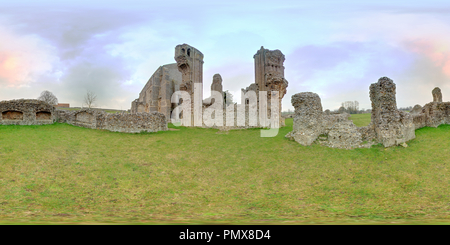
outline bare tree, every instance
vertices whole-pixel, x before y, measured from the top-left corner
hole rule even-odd
[[[93,92],[88,90],[86,93],[86,95],[84,97],[84,104],[89,108],[91,108],[94,104],[94,103],[97,99],[97,95]]]
[[[359,107],[359,102],[357,101],[345,101],[347,102],[343,102],[341,107],[343,107],[347,113],[354,114],[358,113]]]
[[[49,104],[54,106],[58,104],[58,100],[54,94],[51,92],[46,90],[42,92],[38,98],[38,100],[40,100],[48,103]]]
[[[224,101],[225,104],[228,105],[233,104],[233,95],[227,90],[225,91],[223,91]]]

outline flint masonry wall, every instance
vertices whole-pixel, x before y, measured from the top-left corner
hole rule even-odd
[[[428,126],[429,127],[437,127],[442,124],[450,124],[450,102],[442,102],[442,94],[440,88],[436,87],[432,91],[433,102],[428,103],[422,107],[420,105],[416,105],[411,112],[413,119],[415,129],[417,129]]]
[[[19,99],[21,100],[0,101],[0,125],[36,125],[51,124],[55,122],[55,108],[47,103],[43,101],[31,99]]]
[[[395,93],[396,95],[396,87],[393,81],[386,77],[381,77],[377,83],[371,84],[370,89],[370,98],[372,103],[371,122],[373,124],[376,135],[376,140],[381,143],[386,147],[389,147],[394,145],[398,145],[415,138],[415,127],[413,122],[413,118],[410,113],[404,112],[397,109]]]
[[[415,138],[413,116],[397,109],[395,96],[396,90],[394,82],[390,79],[386,77],[381,77],[378,82],[370,85],[370,97],[372,104],[371,122],[368,126],[357,128],[348,118],[349,114],[335,115],[328,115],[322,111],[322,107],[320,98],[316,93],[307,92],[296,94],[292,97],[291,102],[295,109],[293,131],[287,134],[286,137],[304,145],[311,145],[314,141],[332,147],[350,149],[360,147],[369,147],[376,143],[381,143],[386,147],[402,144],[410,140]]]
[[[371,143],[363,144],[362,136],[357,127],[348,118],[350,115],[346,113],[342,114],[328,115],[323,112],[320,98],[317,94],[310,92],[305,92],[293,95],[291,101],[292,104],[295,108],[295,114],[294,118],[293,131],[287,134],[286,137],[299,143],[306,146],[311,144],[317,140],[318,143],[331,147],[350,149],[360,147],[369,147]]]
[[[140,113],[121,113],[109,114],[102,111],[90,109],[81,109],[83,110],[75,111],[57,110],[57,121],[61,123],[67,123],[72,125],[94,129],[104,129],[115,132],[138,133],[143,131],[148,132],[166,131],[168,130],[166,118],[165,118],[164,114],[157,112],[152,112],[148,113],[144,112]]]

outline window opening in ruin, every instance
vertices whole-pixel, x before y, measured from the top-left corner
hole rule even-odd
[[[3,112],[2,113],[2,119],[5,120],[23,120],[23,113],[19,111],[5,111]]]
[[[51,120],[51,113],[47,111],[39,111],[41,112],[37,112],[36,115],[36,120]]]
[[[183,47],[182,52],[185,53],[185,49]]]
[[[187,55],[190,56],[190,49],[187,50]]]

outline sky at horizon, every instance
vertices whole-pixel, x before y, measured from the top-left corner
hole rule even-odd
[[[106,1],[102,0],[56,1],[0,1],[0,100],[27,98],[37,98],[43,90],[48,90],[55,94],[60,103],[70,103],[72,107],[80,106],[87,89],[97,94],[97,107],[127,110],[158,66],[174,63],[174,49],[176,45],[186,43],[200,50],[204,55],[203,76],[204,96],[209,97],[213,74],[220,73],[223,79],[223,89],[232,92],[235,102],[240,102],[240,91],[254,82],[254,65],[253,56],[261,46],[271,50],[280,49],[285,56],[285,77],[289,84],[282,106],[284,111],[293,108],[290,102],[291,96],[300,92],[316,92],[321,98],[323,109],[337,110],[343,101],[358,101],[360,109],[370,109],[369,86],[385,76],[393,79],[397,87],[397,107],[404,107],[425,104],[432,101],[431,91],[435,87],[441,87],[444,102],[450,94],[450,4],[443,1],[416,2],[412,1],[224,1]]]

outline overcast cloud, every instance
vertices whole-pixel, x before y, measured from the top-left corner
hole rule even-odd
[[[360,102],[360,108],[370,109],[369,86],[383,76],[389,76],[397,85],[397,102],[399,107],[422,105],[432,100],[431,91],[436,86],[441,87],[444,100],[450,93],[450,5],[444,1],[433,1],[426,4],[415,2],[366,1],[356,4],[351,1],[313,1],[309,2],[295,1],[230,1],[217,3],[206,1],[192,1],[188,4],[183,1],[102,1],[8,1],[0,5],[0,99],[37,98],[43,90],[50,90],[56,95],[61,103],[69,103],[73,106],[81,106],[83,97],[87,90],[94,91],[98,97],[97,106],[105,108],[128,109],[154,71],[163,64],[174,63],[174,49],[176,45],[186,43],[199,49],[204,55],[204,97],[208,96],[213,74],[222,74],[224,89],[233,92],[235,101],[239,101],[239,91],[254,82],[253,56],[261,46],[272,50],[279,49],[286,55],[285,76],[289,83],[288,92],[283,101],[283,110],[292,109],[290,99],[293,94],[307,91],[319,93],[324,109],[337,109],[341,103],[348,100]]]

